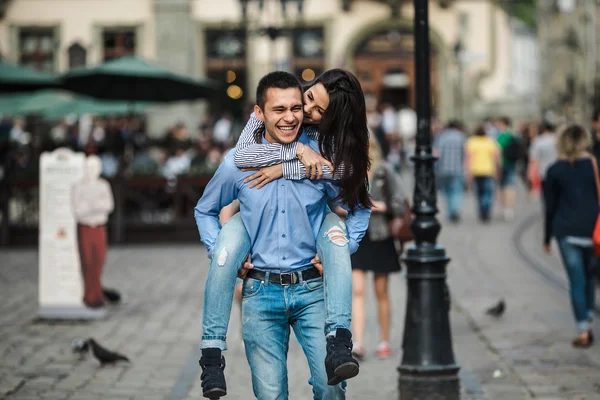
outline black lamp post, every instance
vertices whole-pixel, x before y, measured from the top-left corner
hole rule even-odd
[[[416,151],[412,159],[415,163],[414,216],[412,228],[416,244],[408,250],[404,260],[407,266],[407,282],[408,288],[403,347],[403,357],[398,370],[400,374],[399,379],[400,398],[404,400],[459,399],[458,366],[454,358],[449,319],[450,300],[446,280],[446,266],[449,261],[444,249],[435,244],[441,227],[435,216],[437,214],[434,163],[436,159],[432,154],[432,142],[430,122],[431,107],[430,84],[430,54],[428,16],[428,0],[414,0],[415,15],[414,19],[415,63],[416,82],[415,87],[417,122]]]
[[[304,0],[238,0],[241,8],[243,23],[249,34],[267,36],[271,43],[272,48],[270,52],[271,60],[272,65],[276,57],[276,53],[274,45],[275,41],[281,37],[292,36],[298,28],[297,25],[301,25],[301,20],[304,7]],[[260,22],[260,18],[263,13],[267,14],[271,16],[266,26],[262,26]],[[296,20],[291,20],[290,15],[293,8],[295,8]],[[273,12],[275,8],[280,9],[275,13]],[[250,17],[249,14],[255,14]],[[278,25],[277,22],[283,22]],[[250,12],[254,9],[254,13]]]
[[[269,12],[268,8],[271,3],[277,3],[284,21],[288,19],[288,15],[291,8],[295,6],[297,15],[301,17],[303,12],[304,4],[304,0],[239,0],[241,8],[243,20],[245,25],[249,25],[248,10],[250,4],[255,3],[258,13]],[[271,41],[274,41],[280,37],[288,35],[293,32],[293,27],[291,28],[287,26],[277,26],[273,24],[276,21],[269,21],[269,25],[257,29],[251,32],[261,35],[267,35]]]

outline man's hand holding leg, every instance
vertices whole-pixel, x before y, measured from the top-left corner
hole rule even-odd
[[[318,254],[311,260],[311,262],[315,268],[319,271],[322,276],[323,274],[323,268],[322,263]]]
[[[251,269],[255,266],[251,263],[251,255],[249,254],[246,260],[238,271],[238,278],[243,279],[244,279],[250,269]]]

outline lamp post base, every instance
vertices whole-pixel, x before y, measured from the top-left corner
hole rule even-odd
[[[460,399],[458,372],[460,367],[455,361],[452,346],[452,339],[449,319],[450,303],[450,295],[446,282],[446,264],[450,261],[442,247],[421,243],[416,247],[410,248],[404,258],[407,268],[407,282],[408,288],[402,363],[398,368],[399,374],[400,399]],[[414,227],[424,233],[430,230],[439,230],[439,225],[435,219],[426,217],[418,220]]]
[[[399,387],[399,400],[460,400],[460,381],[456,374],[444,376],[424,376],[404,375],[400,367]]]

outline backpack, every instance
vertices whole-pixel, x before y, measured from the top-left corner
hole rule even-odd
[[[520,141],[516,137],[512,137],[509,142],[507,146],[503,150],[503,156],[508,162],[514,163],[521,159],[522,153],[522,149]]]

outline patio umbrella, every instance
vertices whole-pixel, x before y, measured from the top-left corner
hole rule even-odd
[[[0,61],[0,93],[7,93],[28,92],[46,88],[57,88],[59,84],[58,80],[53,75],[42,73],[23,67],[7,63],[1,60]]]
[[[42,112],[42,116],[49,119],[56,118],[60,118],[69,115],[73,115],[92,114],[101,116],[108,115],[123,115],[131,113],[142,113],[151,103],[138,102],[134,103],[123,101],[117,101],[99,100],[84,96],[76,96],[67,102],[50,107]]]
[[[24,93],[0,94],[0,114],[23,115],[41,114],[46,110],[50,108],[65,104],[71,101],[72,95],[67,93],[55,90],[41,90],[34,93]]]
[[[160,102],[172,102],[186,100],[192,100],[209,97],[217,90],[217,85],[211,81],[197,81],[188,77],[176,74],[136,57],[123,57],[118,59],[109,61],[95,67],[74,69],[63,75],[61,79],[65,88],[74,92],[91,96],[98,99],[133,101]]]

